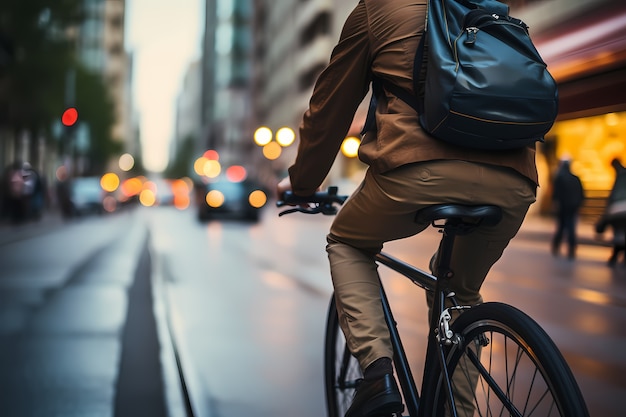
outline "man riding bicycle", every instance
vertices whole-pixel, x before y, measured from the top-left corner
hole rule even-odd
[[[532,147],[496,153],[455,147],[428,136],[420,127],[416,113],[408,104],[384,90],[379,97],[375,115],[377,130],[366,133],[359,150],[359,159],[369,166],[363,182],[347,201],[333,222],[327,238],[327,247],[340,324],[352,353],[357,359],[364,373],[364,381],[360,384],[346,417],[368,417],[402,411],[402,401],[393,376],[392,359],[393,353],[381,305],[378,275],[374,258],[386,242],[411,236],[424,230],[429,224],[415,223],[415,213],[425,207],[439,203],[492,204],[502,208],[503,218],[497,226],[480,226],[471,234],[457,237],[451,262],[453,270],[458,271],[450,284],[460,304],[471,305],[481,302],[480,288],[488,272],[518,231],[530,205],[534,202],[538,180],[535,163],[535,151]],[[296,161],[289,169],[289,176],[276,185],[279,196],[289,189],[299,196],[311,195],[319,188],[329,171],[352,122],[355,112],[367,93],[374,76],[412,92],[414,55],[424,27],[427,0],[360,0],[346,21],[329,63],[318,79],[300,128],[300,141]]]

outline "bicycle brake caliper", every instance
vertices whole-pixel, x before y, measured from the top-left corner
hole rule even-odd
[[[453,338],[454,334],[450,328],[450,323],[451,317],[449,309],[445,309],[440,316],[439,323],[439,327],[437,337],[438,342],[446,345],[450,345],[454,343]]]
[[[469,308],[464,306],[457,306],[445,309],[441,314],[439,320],[439,327],[437,337],[438,342],[448,346],[454,344],[458,344],[460,340],[460,336],[454,333],[451,329],[451,318],[450,310],[455,310],[460,311]]]

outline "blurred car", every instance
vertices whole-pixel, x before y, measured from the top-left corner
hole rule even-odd
[[[71,180],[69,197],[71,206],[71,215],[80,216],[88,214],[102,214],[104,211],[104,199],[107,193],[102,188],[100,181],[100,177],[78,177]]]
[[[198,208],[198,219],[203,222],[215,217],[246,220],[255,222],[259,220],[260,214],[260,210],[267,204],[267,194],[260,185],[251,180],[235,181],[231,181],[225,178],[221,178],[206,184],[201,184],[196,187],[197,192],[196,196]]]

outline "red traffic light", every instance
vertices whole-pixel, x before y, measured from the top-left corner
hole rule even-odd
[[[71,107],[67,109],[66,109],[63,113],[61,121],[64,126],[72,126],[77,122],[78,118],[78,112],[76,108],[72,107]]]

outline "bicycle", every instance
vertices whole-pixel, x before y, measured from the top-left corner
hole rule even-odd
[[[393,270],[435,296],[430,322],[421,391],[417,388],[383,284],[380,283],[381,299],[394,351],[393,364],[406,410],[410,417],[473,416],[534,416],[589,417],[587,407],[572,372],[555,344],[537,322],[520,310],[510,305],[497,302],[488,302],[473,306],[459,305],[447,285],[454,275],[450,267],[450,259],[455,237],[472,231],[478,225],[496,225],[501,217],[501,208],[491,205],[467,206],[452,204],[438,204],[416,212],[416,221],[428,223],[442,233],[434,275],[383,252],[376,255],[376,262]],[[326,403],[329,417],[343,417],[351,402],[362,375],[359,365],[348,349],[339,324],[333,295],[328,309],[324,355]],[[288,192],[276,203],[278,207],[288,205],[295,206],[278,214],[298,213],[334,215],[347,197],[338,195],[336,186],[303,199]],[[471,392],[472,398],[463,398],[463,393]]]

